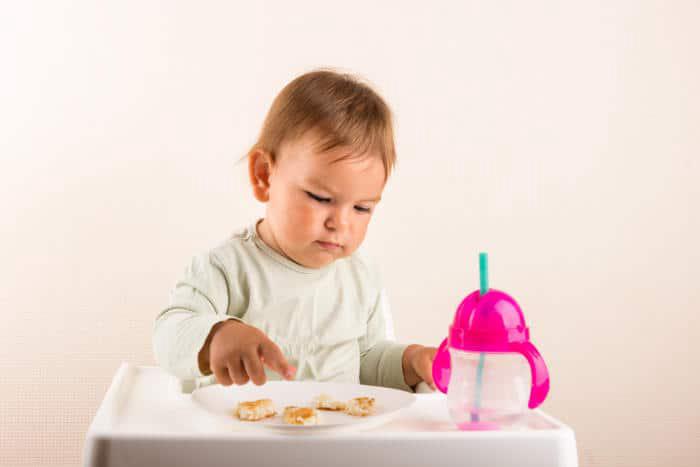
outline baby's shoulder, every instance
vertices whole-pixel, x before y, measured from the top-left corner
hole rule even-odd
[[[250,260],[254,252],[254,247],[252,239],[252,234],[249,227],[242,227],[235,230],[226,238],[209,250],[209,255],[212,261],[218,262],[226,265],[239,264],[241,260]]]

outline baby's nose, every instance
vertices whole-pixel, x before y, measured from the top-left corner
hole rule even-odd
[[[346,209],[336,209],[331,212],[326,220],[325,225],[329,230],[341,230],[347,227],[349,220],[349,215]]]

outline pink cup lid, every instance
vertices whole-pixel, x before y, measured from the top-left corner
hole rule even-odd
[[[463,300],[456,311],[453,324],[450,326],[448,338],[443,341],[439,348],[433,363],[433,375],[436,386],[443,392],[447,392],[451,371],[448,347],[461,350],[477,352],[514,352],[522,354],[527,360],[531,368],[532,388],[529,403],[529,408],[535,408],[543,402],[549,390],[549,378],[547,368],[541,356],[529,339],[529,330],[525,324],[524,316],[517,302],[507,294],[498,290],[490,289],[482,296],[479,290],[474,291]]]

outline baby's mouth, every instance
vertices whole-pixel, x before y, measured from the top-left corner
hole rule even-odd
[[[327,242],[318,240],[316,243],[323,248],[329,250],[336,250],[342,248],[339,244],[332,242]]]

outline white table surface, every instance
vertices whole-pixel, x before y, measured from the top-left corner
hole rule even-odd
[[[215,420],[192,402],[191,395],[178,392],[173,378],[157,367],[135,366],[123,363],[117,371],[86,435],[84,450],[84,465],[89,467],[154,466],[241,466],[274,465],[335,466],[422,466],[426,465],[504,467],[509,466],[574,467],[578,465],[574,432],[567,426],[539,410],[531,411],[522,423],[506,430],[470,432],[458,430],[450,420],[445,397],[442,393],[418,394],[416,403],[387,424],[364,431],[306,436],[250,431],[235,431]]]

